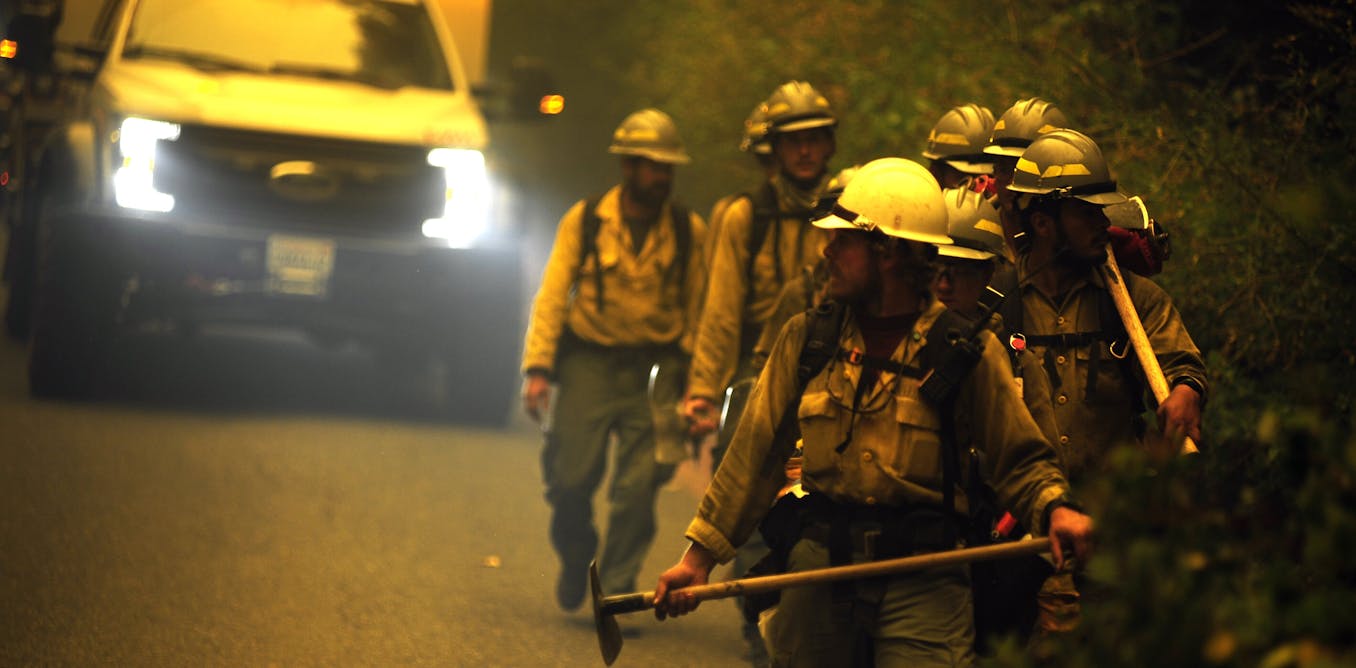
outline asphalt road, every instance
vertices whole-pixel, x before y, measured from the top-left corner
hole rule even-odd
[[[123,347],[103,397],[88,403],[33,401],[26,394],[23,344],[0,340],[0,666],[582,666],[601,665],[590,611],[563,613],[552,601],[556,565],[546,539],[547,516],[539,479],[537,435],[526,424],[504,431],[471,429],[419,419],[404,408],[400,385],[358,350],[322,350],[300,340],[240,336],[152,337]],[[743,666],[737,613],[731,601],[708,602],[694,615],[660,624],[645,612],[621,617],[626,641],[617,666]],[[644,588],[679,555],[701,477],[686,472],[660,499],[660,538],[641,576]]]

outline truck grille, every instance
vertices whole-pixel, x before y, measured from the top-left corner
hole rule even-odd
[[[419,238],[423,221],[442,214],[445,186],[442,169],[427,164],[427,148],[369,143],[184,125],[178,140],[157,145],[156,188],[175,196],[175,213],[203,221],[375,237]]]

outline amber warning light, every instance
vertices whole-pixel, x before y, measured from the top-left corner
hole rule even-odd
[[[18,45],[17,41],[5,39],[6,40],[0,40],[0,58],[12,59],[17,55]]]
[[[565,101],[563,95],[546,95],[541,98],[539,105],[539,110],[541,114],[548,115],[556,115],[563,112]]]

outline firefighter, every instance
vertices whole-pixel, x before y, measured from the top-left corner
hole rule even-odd
[[[608,463],[609,436],[615,436],[607,534],[598,558],[602,585],[607,592],[630,592],[655,532],[655,497],[674,469],[656,453],[653,417],[646,390],[654,364],[682,366],[689,351],[704,278],[703,249],[705,226],[700,217],[669,201],[675,165],[690,162],[672,119],[660,110],[646,109],[630,114],[615,131],[609,152],[620,156],[622,182],[599,197],[576,203],[562,218],[532,310],[524,351],[524,409],[535,420],[543,420],[551,408],[542,460],[547,502],[551,506],[550,537],[562,565],[556,587],[557,602],[565,611],[579,608],[586,595],[589,565],[599,548],[591,503]],[[551,403],[551,382],[558,388]]]
[[[993,171],[993,157],[984,151],[995,123],[993,113],[987,108],[973,103],[953,107],[941,117],[929,132],[927,146],[922,155],[929,161],[929,170],[944,189],[968,187],[983,191],[988,187]]]
[[[1120,191],[1096,142],[1075,130],[1058,129],[1037,136],[1017,160],[1010,188],[1020,232],[1016,267],[995,279],[1011,302],[1002,317],[1011,337],[1041,360],[1049,378],[1058,434],[1055,440],[1074,488],[1108,464],[1108,453],[1119,447],[1144,447],[1164,438],[1171,440],[1184,434],[1200,442],[1201,413],[1209,387],[1203,359],[1167,294],[1149,279],[1124,271],[1124,284],[1172,391],[1156,408],[1157,428],[1146,422],[1143,379],[1102,271],[1113,222],[1143,219],[1143,215],[1123,215],[1138,205]],[[1074,630],[1080,622],[1082,597],[1071,573],[1064,571],[1046,581],[1039,594],[1040,609],[1036,630],[1037,654],[1041,654],[1041,636]]]
[[[727,389],[741,379],[752,377],[752,349],[785,283],[799,274],[802,268],[815,263],[827,241],[827,235],[806,222],[828,179],[827,165],[835,150],[837,117],[826,99],[808,83],[793,80],[777,88],[767,100],[765,113],[768,137],[778,172],[755,193],[732,202],[723,216],[710,269],[710,280],[694,350],[685,410],[696,436],[717,428],[718,408]]]

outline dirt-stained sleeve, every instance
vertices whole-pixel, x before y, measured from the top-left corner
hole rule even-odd
[[[582,248],[581,229],[585,202],[580,200],[562,218],[558,226],[556,238],[544,269],[541,284],[533,303],[526,336],[522,372],[541,370],[548,374],[553,374],[558,343],[565,324],[570,302],[570,294],[579,272]]]
[[[751,233],[752,207],[748,198],[742,198],[729,205],[723,216],[708,277],[705,303],[702,309],[694,347],[688,388],[691,395],[714,399],[721,396],[734,375],[738,359],[747,291],[748,240]]]
[[[1189,378],[1195,381],[1206,394],[1202,399],[1208,396],[1208,376],[1201,353],[1190,336],[1169,295],[1152,281],[1134,274],[1125,275],[1126,285],[1166,379],[1170,385],[1183,378]]]
[[[1036,531],[1044,530],[1040,523],[1045,506],[1069,490],[1060,466],[1057,454],[1018,395],[1006,354],[992,333],[986,330],[980,334],[983,345],[982,358],[962,385],[956,408],[955,420],[971,422],[975,444],[982,448],[993,465],[993,484],[1001,506],[1012,509],[1025,525]]]
[[[734,558],[735,548],[748,539],[771,506],[785,481],[784,465],[796,446],[790,433],[775,439],[775,429],[787,409],[796,410],[792,403],[800,389],[796,377],[796,368],[805,337],[805,315],[798,315],[788,323],[773,346],[770,357],[750,395],[746,408],[736,428],[729,449],[699,505],[697,513],[687,529],[686,536],[710,550],[722,564]]]
[[[694,347],[701,311],[703,307],[708,273],[707,253],[706,248],[710,241],[708,227],[698,214],[691,212],[689,222],[691,229],[691,245],[687,260],[686,283],[683,287],[682,303],[684,310],[684,325],[680,343],[682,350],[690,355]]]

